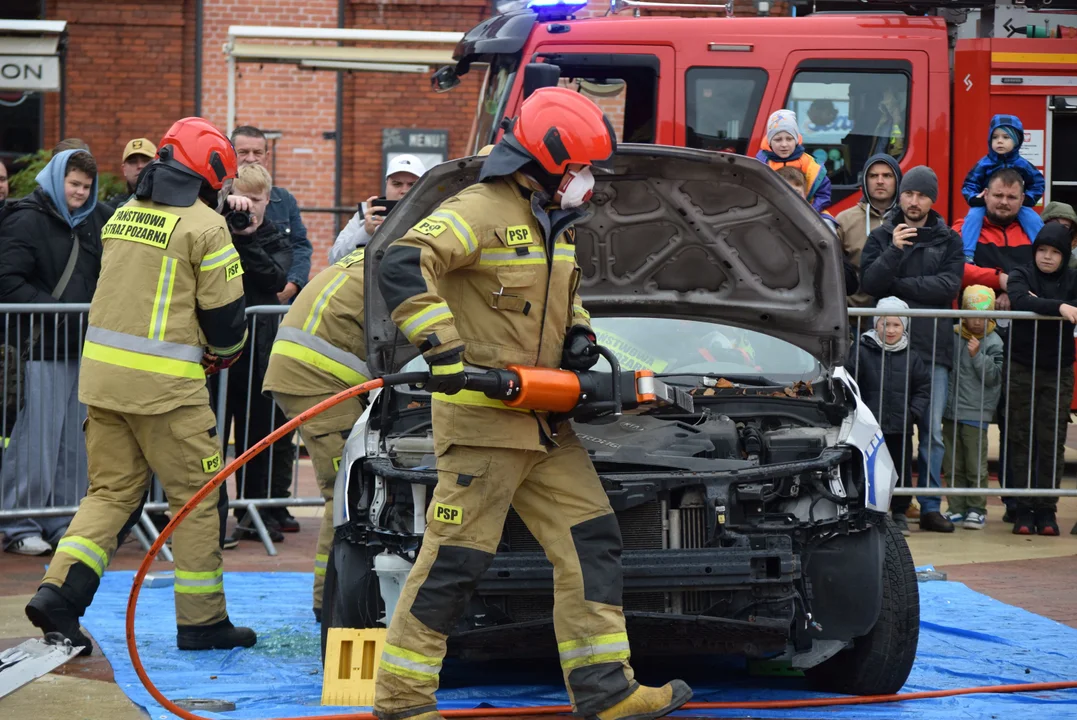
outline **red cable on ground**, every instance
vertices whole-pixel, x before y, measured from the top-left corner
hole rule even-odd
[[[236,458],[199,490],[167,524],[142,561],[136,573],[128,600],[126,618],[126,641],[133,667],[144,686],[165,709],[184,720],[211,720],[181,708],[170,700],[153,684],[141,662],[135,638],[134,623],[136,606],[144,578],[157,555],[178,524],[214,490],[241,467],[262,451],[312,418],[342,402],[382,387],[383,379],[375,379],[344,391],[322,402],[284,424]],[[802,699],[798,700],[724,702],[689,702],[680,710],[748,710],[789,709],[877,704],[975,694],[1032,692],[1077,689],[1077,681],[1065,681],[962,688],[889,695]],[[442,710],[440,714],[447,718],[510,717],[564,714],[572,714],[572,708],[566,705],[519,708]],[[276,718],[272,720],[376,720],[372,714],[363,712],[312,716],[304,718]]]

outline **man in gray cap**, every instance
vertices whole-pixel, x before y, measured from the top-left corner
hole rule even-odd
[[[928,166],[916,166],[901,179],[899,204],[888,213],[882,225],[870,233],[861,257],[861,289],[873,297],[897,296],[913,308],[950,309],[961,288],[965,261],[962,239],[932,207],[938,197],[937,175]],[[953,348],[953,319],[912,318],[909,347],[931,370],[931,400],[928,416],[917,418],[919,430],[918,486],[939,487],[943,457],[942,416],[946,403]],[[920,529],[938,532],[953,532],[953,523],[940,512],[941,499],[937,496],[918,497],[921,508]]]

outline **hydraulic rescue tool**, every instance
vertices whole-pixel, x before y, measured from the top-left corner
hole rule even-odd
[[[686,391],[665,384],[649,370],[621,370],[616,356],[606,348],[597,345],[595,350],[609,362],[611,372],[575,371],[512,365],[504,369],[466,371],[465,390],[482,393],[513,408],[549,412],[593,422],[608,418],[612,422],[625,410],[663,401],[686,411],[693,412],[693,400]],[[141,661],[136,640],[134,622],[138,598],[150,566],[179,523],[229,477],[280,438],[291,433],[301,425],[338,404],[380,388],[405,385],[422,386],[430,377],[425,371],[387,375],[351,388],[326,400],[282,425],[231,462],[196,493],[173,517],[153,544],[136,573],[128,600],[126,618],[127,645],[134,669],[145,687],[162,706],[183,720],[209,720],[169,700],[151,681]],[[740,702],[698,702],[685,704],[681,710],[706,709],[781,709],[871,704],[979,693],[1002,693],[1077,689],[1076,681],[956,689],[893,695]],[[564,714],[573,712],[568,705],[507,709],[447,710],[440,713],[447,718]],[[324,720],[375,720],[370,713],[357,712],[316,716]]]

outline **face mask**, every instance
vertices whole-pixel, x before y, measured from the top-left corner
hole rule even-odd
[[[561,197],[560,204],[562,209],[570,209],[580,207],[592,197],[595,181],[589,166],[577,171],[570,170],[565,173],[558,191]]]

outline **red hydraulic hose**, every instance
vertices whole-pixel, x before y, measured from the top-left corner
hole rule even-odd
[[[142,561],[136,573],[128,600],[126,618],[126,641],[133,667],[145,688],[167,710],[184,720],[211,720],[177,706],[154,685],[141,662],[136,642],[134,624],[136,606],[143,580],[158,553],[175,529],[208,495],[241,467],[272,444],[312,418],[344,401],[383,387],[383,379],[375,379],[344,391],[322,402],[284,424],[236,458],[199,490],[167,524]],[[1033,692],[1077,689],[1077,681],[1063,681],[962,688],[901,694],[772,701],[712,702],[689,702],[680,710],[749,710],[786,709],[877,704],[975,694]],[[439,713],[446,718],[508,717],[543,715],[572,714],[572,707],[565,705],[494,709],[490,708],[443,710]],[[371,713],[358,712],[291,718],[277,718],[273,720],[376,720]]]

